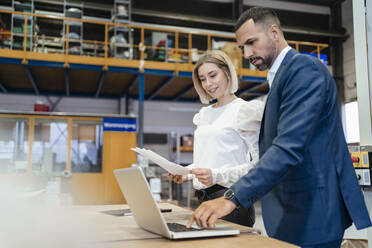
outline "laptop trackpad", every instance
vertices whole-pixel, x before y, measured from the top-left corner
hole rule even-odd
[[[188,221],[178,221],[176,222],[167,222],[167,225],[170,231],[173,232],[177,233],[178,232],[189,232],[202,231],[206,232],[223,231],[229,231],[234,230],[229,227],[217,225],[213,228],[202,228],[196,225],[196,223],[192,223],[194,224],[189,228],[186,227],[186,225]]]
[[[193,227],[187,228],[186,225],[178,223],[167,223],[167,225],[170,231],[175,232],[185,232],[194,231],[198,231],[205,230],[198,227],[196,228]]]
[[[166,219],[166,222],[169,223],[176,223],[182,225],[187,226],[188,220],[170,220]],[[191,226],[190,228],[193,228],[199,230],[205,230],[205,228],[200,227],[194,222]]]

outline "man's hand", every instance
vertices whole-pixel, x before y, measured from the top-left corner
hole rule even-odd
[[[187,176],[177,175],[172,174],[168,173],[168,175],[171,179],[173,181],[179,184],[180,184],[187,180]]]
[[[213,183],[213,181],[212,170],[208,168],[195,168],[190,171],[190,173],[195,175],[198,180],[203,184],[207,186],[211,186]]]
[[[189,229],[195,220],[198,226],[205,228],[213,228],[215,223],[218,218],[225,216],[232,212],[236,207],[236,206],[233,202],[222,197],[216,199],[204,202],[195,210],[188,222],[187,226]]]

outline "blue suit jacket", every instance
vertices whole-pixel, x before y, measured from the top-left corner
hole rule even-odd
[[[297,53],[292,49],[287,54],[278,70],[267,98],[264,116],[262,121],[259,142],[260,160],[256,166],[231,187],[234,191],[237,199],[243,207],[248,207],[258,199],[262,198],[262,213],[266,230],[269,236],[298,245],[308,245],[332,241],[342,237],[345,230],[353,221],[358,229],[369,227],[371,223],[364,200],[350,157],[344,135],[337,104],[337,93],[335,83],[328,70],[318,59]]]

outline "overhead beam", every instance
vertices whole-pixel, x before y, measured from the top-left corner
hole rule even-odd
[[[2,83],[1,81],[0,83],[0,89],[4,92],[2,93],[7,93],[8,91]]]
[[[135,85],[136,82],[139,78],[139,74],[136,74],[132,79],[127,88],[124,90],[122,95],[124,96],[129,95],[130,92]]]
[[[211,18],[206,19],[205,17],[195,16],[184,16],[177,14],[167,12],[143,10],[138,10],[138,14],[155,17],[194,22],[213,24],[229,26],[234,26],[236,23],[236,21],[228,19],[218,18],[220,19],[215,18],[211,19]],[[283,32],[290,33],[312,35],[330,37],[347,38],[349,35],[341,31],[336,31],[319,29],[299,27],[295,26],[282,26]],[[151,28],[163,28],[182,31],[191,32],[213,33],[213,34],[217,33],[225,35],[235,35],[231,32],[223,32],[214,30],[210,30],[191,28],[186,28],[175,26],[155,24],[151,24],[135,22],[132,22],[133,25],[137,25],[146,27]],[[135,13],[135,9],[133,9],[132,14]]]
[[[309,13],[326,15],[330,15],[331,12],[329,6],[321,6],[312,4],[298,3],[285,1],[273,0],[243,0],[243,4],[246,5],[253,6],[257,6],[271,8],[280,10],[284,10],[298,12]]]
[[[147,100],[151,100],[163,89],[168,85],[171,83],[174,78],[175,77],[167,77],[160,85],[160,86],[155,89],[147,98]]]
[[[57,106],[62,99],[62,96],[60,96],[54,103],[51,108],[51,112],[54,112]]]
[[[70,96],[70,80],[69,69],[67,68],[65,68],[65,80],[66,92],[66,96]]]
[[[40,93],[39,88],[38,90],[37,82],[36,82],[34,77],[29,66],[25,65],[25,67],[26,73],[32,85],[36,95],[39,95]]]
[[[322,36],[327,37],[344,38],[348,38],[349,36],[350,35],[345,32],[341,31],[332,31],[315,29],[302,27],[288,26],[283,26],[282,29],[284,33],[291,33],[309,35]]]
[[[341,4],[346,0],[335,0],[331,3],[331,7],[337,5]]]
[[[239,96],[247,93],[254,94],[262,94],[264,95],[268,93],[269,89],[269,84],[267,82],[263,83],[257,84],[251,87],[249,87],[245,89],[241,89],[236,92],[237,95]]]
[[[240,98],[244,99],[246,101],[250,101],[255,99],[259,97],[262,97],[262,95],[258,94],[251,94],[249,95],[245,95]]]
[[[172,100],[172,101],[176,101],[178,100],[187,93],[194,88],[194,85],[192,84],[189,86],[188,86],[175,96]]]
[[[95,97],[98,97],[102,88],[104,81],[106,73],[106,71],[102,71],[100,75],[100,77],[98,83],[97,89],[95,95]]]
[[[243,5],[267,7],[277,9],[317,14],[323,14],[330,15],[331,13],[330,7],[318,4],[295,3],[282,0],[243,0]],[[226,18],[207,18],[203,16],[195,16],[178,14],[162,11],[156,11],[145,9],[132,8],[132,14],[137,15],[149,16],[163,18],[178,20],[211,24],[234,26],[236,21]],[[314,29],[308,30],[304,32],[302,27],[283,27],[284,32],[331,37],[347,38],[348,36],[342,32]],[[83,7],[91,9],[97,9],[110,12],[112,8],[112,5],[99,3],[85,3]],[[36,0],[35,2],[59,5],[63,5],[63,1],[51,0]],[[204,0],[204,1],[233,3],[235,0]],[[132,22],[133,25],[139,25],[151,27],[151,24]],[[179,29],[182,27],[168,26],[173,30]],[[203,30],[204,33],[211,32],[217,32],[214,30]],[[157,28],[162,27],[166,27],[166,25],[160,25],[156,24]],[[98,18],[102,21],[109,21],[109,19]],[[92,19],[92,17],[84,16],[85,19]],[[51,12],[54,15],[59,13]],[[320,4],[320,1],[315,2]],[[342,2],[344,0],[337,0]]]
[[[250,92],[243,94],[238,97],[245,99],[246,101],[247,99],[245,98],[253,98],[251,97],[255,98],[264,96],[267,94],[259,93],[253,93]]]
[[[212,17],[207,18],[204,16],[186,15],[170,12],[161,11],[157,11],[145,9],[132,8],[132,14],[139,15],[155,17],[162,18],[172,19],[184,21],[189,21],[203,23],[211,24],[224,25],[233,25],[234,23],[235,22],[230,19],[226,18],[210,18]]]
[[[58,99],[54,102],[51,100],[49,96],[46,96],[46,98],[50,105],[50,112],[54,112],[57,106],[62,99],[62,96],[58,97]]]
[[[243,0],[234,0],[233,3],[233,18],[237,20],[239,18],[243,11]]]
[[[2,93],[7,93],[8,92],[7,89],[3,86],[4,85],[0,83],[0,89],[4,92]]]

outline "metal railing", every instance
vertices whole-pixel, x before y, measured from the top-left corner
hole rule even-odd
[[[67,67],[69,63],[69,56],[74,55],[95,57],[107,59],[115,58],[119,59],[160,62],[180,64],[192,64],[196,62],[199,56],[207,50],[219,48],[223,49],[229,44],[229,51],[225,51],[229,56],[235,59],[235,65],[240,72],[242,68],[249,69],[249,65],[243,66],[241,50],[237,48],[234,35],[212,34],[192,31],[190,32],[160,28],[140,26],[92,20],[79,19],[6,10],[0,10],[0,14],[5,15],[10,15],[11,19],[14,15],[24,15],[23,31],[22,33],[11,30],[5,30],[0,32],[3,49],[23,50],[24,54],[23,59],[23,63],[27,63],[26,52],[57,54],[61,54],[65,55],[64,62]],[[28,22],[29,18],[35,18],[34,24],[44,19],[48,19],[58,23],[62,31],[59,36],[49,36],[36,31],[28,34],[28,30],[34,30],[34,28],[27,29],[30,24]],[[297,50],[301,52],[305,50],[310,53],[316,54],[319,59],[321,51],[329,46],[326,44],[309,42],[293,41],[287,42]],[[73,23],[82,23],[82,25],[94,25],[96,30],[100,33],[94,35],[101,38],[89,39],[82,39],[84,37],[93,36],[85,30],[85,34],[81,34],[80,38],[69,37],[72,33],[70,29]],[[122,36],[122,41],[118,41],[116,36],[109,34],[115,34],[115,29],[124,29],[127,36],[131,38]],[[23,47],[13,47],[16,37],[23,37]],[[157,40],[153,38],[156,36],[164,37]],[[107,62],[103,68],[107,67]]]

